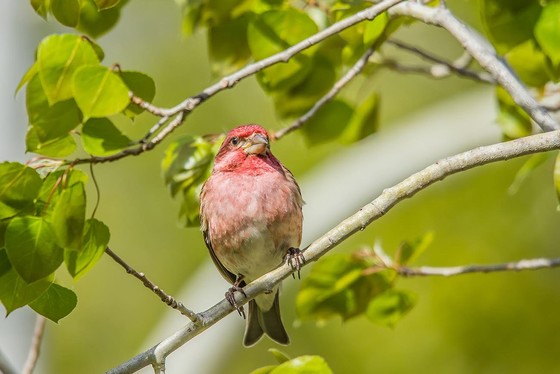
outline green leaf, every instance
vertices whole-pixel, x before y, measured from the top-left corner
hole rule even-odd
[[[29,304],[34,311],[51,320],[57,322],[69,314],[74,309],[77,304],[77,295],[72,291],[53,282],[49,288],[36,299]]]
[[[303,81],[286,91],[281,91],[272,93],[276,112],[279,116],[285,118],[299,116],[303,114],[307,111],[325,94],[332,88],[336,78],[335,68],[331,61],[318,54],[313,57],[312,66]]]
[[[66,250],[64,258],[65,263],[69,272],[76,280],[87,273],[97,262],[102,256],[108,244],[110,236],[109,230],[107,226],[101,222],[93,218],[87,220],[84,228],[83,249],[80,251],[72,251]]]
[[[314,145],[334,140],[342,135],[353,115],[353,109],[345,102],[338,99],[334,99],[321,107],[310,120],[307,121],[302,128],[307,144]]]
[[[534,33],[535,37],[543,51],[546,53],[556,67],[560,66],[560,1],[556,0],[547,2],[542,11],[536,25],[535,24]]]
[[[28,209],[33,206],[33,201],[37,196],[41,187],[42,182],[38,173],[31,168],[16,162],[2,162],[0,165],[0,219],[11,217]]]
[[[402,319],[413,307],[416,303],[416,297],[412,293],[400,290],[390,289],[377,296],[369,303],[366,314],[367,318],[372,322],[383,326],[394,327],[398,321]]]
[[[371,21],[366,23],[364,32],[363,37],[363,43],[368,46],[372,45],[375,42],[382,36],[384,35],[385,29],[389,22],[389,15],[385,12],[379,15]]]
[[[81,0],[82,5],[81,7],[80,20],[77,29],[82,32],[83,32],[92,37],[96,38],[107,32],[116,25],[120,17],[120,11],[127,1],[123,0],[119,1],[116,5],[106,9],[98,10],[96,3],[92,0]]]
[[[262,367],[261,367],[254,370],[249,373],[251,374],[270,374],[274,368],[275,369],[278,366],[276,365],[270,365]]]
[[[80,13],[80,5],[78,0],[51,0],[51,11],[55,18],[62,24],[69,27],[76,27],[78,24]]]
[[[430,246],[433,241],[434,236],[433,232],[428,232],[422,236],[412,241],[404,241],[397,250],[395,257],[395,263],[402,265],[406,265],[413,262]]]
[[[226,75],[244,66],[251,57],[251,51],[248,44],[247,37],[247,32],[249,21],[252,17],[249,13],[224,23],[218,24],[208,29],[208,47],[212,72],[216,74]]]
[[[377,131],[379,124],[379,96],[375,93],[373,93],[362,102],[359,107],[355,110],[349,123],[343,133],[340,140],[345,144],[351,144],[363,139]]]
[[[4,248],[0,248],[0,277],[1,277],[5,274],[12,268],[8,258],[7,255],[6,251]],[[1,225],[3,221],[0,221]]]
[[[99,10],[111,8],[115,6],[119,3],[120,0],[94,0],[96,5]]]
[[[36,201],[37,211],[46,221],[52,221],[52,216],[62,193],[66,188],[70,188],[78,184],[86,185],[87,181],[87,175],[83,172],[77,169],[70,169],[58,170],[49,174],[44,180],[40,190],[39,195]]]
[[[201,137],[184,136],[172,143],[166,150],[162,164],[162,168],[164,180],[170,191],[172,198],[181,192],[183,197],[179,217],[184,219],[185,226],[199,226],[199,194],[203,183],[210,175],[213,158],[220,144],[222,138],[214,139],[211,142]]]
[[[26,106],[30,124],[34,127],[39,142],[44,143],[61,139],[65,137],[81,123],[81,113],[73,99],[58,102],[51,105],[49,103],[38,76],[37,75],[29,81],[26,93]]]
[[[26,282],[31,283],[47,276],[54,272],[62,262],[63,258],[63,250],[56,244],[55,235],[49,223],[39,217],[26,216],[13,218],[6,230],[5,239],[5,247],[9,260],[13,267],[17,272]]]
[[[100,66],[84,66],[76,71],[73,81],[73,91],[77,103],[86,118],[95,117],[106,117],[123,111],[128,105],[130,101],[128,88],[117,74],[106,67]]]
[[[499,86],[496,89],[496,94],[498,102],[499,111],[497,121],[501,128],[503,134],[506,139],[515,139],[527,136],[532,134],[532,127],[531,120],[527,113],[514,102],[509,93]]]
[[[60,101],[66,100],[72,97],[72,81],[75,71],[79,68],[86,65],[98,65],[99,61],[97,55],[89,42],[81,36],[69,34],[62,34],[60,35],[51,35],[42,40],[39,45],[37,54],[38,72],[43,88],[50,104]]]
[[[89,153],[96,156],[105,156],[113,154],[126,148],[133,142],[130,139],[121,133],[109,119],[105,118],[91,118],[83,125],[82,134],[82,141],[84,149]]]
[[[254,59],[260,60],[282,51],[317,32],[317,26],[307,14],[293,8],[271,10],[256,17],[248,24],[248,44]],[[310,68],[310,57],[317,48],[313,47],[296,56],[286,63],[273,65],[256,75],[262,87],[268,91],[285,90],[298,84],[304,79]]]
[[[34,126],[29,126],[26,136],[26,151],[35,153],[51,157],[64,157],[69,155],[76,150],[76,143],[74,139],[70,134],[59,138],[42,142],[39,137],[38,133]]]
[[[283,352],[279,350],[274,348],[271,348],[267,350],[272,354],[279,364],[286,362],[290,360],[290,357]]]
[[[0,277],[0,300],[4,306],[8,315],[14,310],[28,304],[37,298],[49,288],[52,283],[52,278],[44,278],[29,284],[24,281],[13,268]]]
[[[481,14],[483,29],[500,54],[504,54],[514,47],[532,38],[533,36],[533,29],[539,17],[541,10],[538,0],[481,0]]]
[[[320,321],[339,316],[344,320],[357,316],[364,313],[370,300],[390,287],[388,273],[384,271],[369,273],[364,271],[372,265],[360,257],[347,254],[335,254],[323,258],[313,266],[309,275],[302,283],[301,289],[297,296],[296,303],[296,309],[299,319],[314,319]]]
[[[87,38],[87,40],[90,44],[94,50],[100,62],[104,60],[105,54],[103,50],[96,42],[91,39]]]
[[[274,374],[332,374],[332,371],[326,362],[321,356],[316,356],[306,355],[297,357],[291,360],[279,365],[269,373]]]
[[[527,159],[519,169],[516,174],[514,180],[508,189],[508,193],[512,195],[517,193],[521,186],[534,171],[541,165],[548,160],[551,155],[550,153],[538,153],[530,156]]]
[[[134,71],[121,71],[120,75],[129,90],[133,92],[135,96],[139,97],[145,101],[150,102],[154,99],[156,90],[155,83],[152,78],[147,75],[146,74]],[[131,117],[138,114],[142,113],[144,110],[137,105],[130,103],[126,109],[125,114]]]
[[[509,64],[515,71],[523,82],[530,86],[537,87],[542,87],[554,77],[546,57],[539,47],[535,43],[533,40],[529,40],[511,49],[505,56]]]
[[[0,249],[4,250],[3,249],[5,245],[5,234],[7,227],[11,220],[9,219],[0,219]]]
[[[53,230],[56,236],[57,242],[60,247],[73,250],[81,250],[85,221],[86,197],[83,183],[78,183],[64,188],[56,200],[53,209],[52,214],[49,218]]]
[[[338,22],[363,10],[371,5],[366,2],[360,1],[338,2],[330,9],[331,18],[334,22]],[[339,33],[339,36],[347,42],[350,48],[363,47],[364,35],[367,23],[363,22],[346,29]]]
[[[40,15],[43,19],[47,20],[47,15],[48,13],[50,0],[30,0],[31,4],[36,13]]]
[[[15,92],[17,93],[18,91],[34,77],[35,77],[38,71],[38,65],[36,61],[26,72],[18,84],[18,85]]]
[[[42,214],[43,216],[50,217],[52,211],[64,189],[72,187],[77,184],[85,185],[87,182],[87,174],[77,169],[74,168],[70,169],[58,170],[49,174],[44,180],[38,195],[37,202],[38,209]],[[51,212],[45,212],[44,210],[48,203]]]
[[[201,20],[202,12],[202,0],[190,1],[185,0],[181,0],[182,16],[181,28],[183,33],[187,36],[191,36],[195,31],[198,27]]]

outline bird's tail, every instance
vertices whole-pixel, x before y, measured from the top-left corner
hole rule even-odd
[[[283,325],[281,318],[279,304],[279,292],[276,292],[275,298],[271,308],[266,311],[261,309],[257,304],[255,300],[250,300],[249,305],[248,314],[243,345],[249,347],[257,343],[264,334],[268,335],[271,339],[280,344],[287,345],[290,341],[289,337]]]

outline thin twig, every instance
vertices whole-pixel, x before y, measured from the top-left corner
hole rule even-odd
[[[187,317],[196,325],[200,323],[200,317],[194,312],[187,308],[180,302],[176,300],[165,292],[146,277],[145,274],[137,271],[128,264],[108,247],[104,250],[111,258],[125,269],[127,273],[132,275],[143,283],[145,287],[146,287],[156,294],[163,302],[174,309],[178,310],[179,312]]]
[[[151,141],[145,141],[163,126],[162,120],[158,121],[141,141],[139,146],[127,149],[114,155],[103,157],[92,157],[73,160],[73,164],[112,162],[128,156],[136,156],[152,149],[157,145],[167,136],[184,122],[186,115],[208,99],[220,92],[233,87],[239,82],[274,64],[286,62],[299,53],[344,30],[366,20],[371,20],[380,14],[404,0],[384,0],[364,10],[333,24],[325,29],[278,53],[264,59],[248,65],[234,73],[223,78],[213,85],[208,87],[198,94],[188,98],[172,108],[161,108],[153,105],[131,94],[131,101],[153,114],[166,119],[173,118]]]
[[[110,156],[101,157],[97,156],[93,156],[86,158],[79,158],[67,163],[69,163],[74,165],[90,163],[102,163],[116,161],[128,156],[137,156],[152,149],[164,139],[168,135],[182,123],[185,117],[185,112],[180,112],[175,117],[161,132],[150,141],[133,148],[129,148]]]
[[[272,139],[278,140],[289,133],[294,131],[301,127],[306,122],[317,113],[319,109],[339,93],[343,87],[344,87],[364,69],[370,57],[375,52],[375,46],[371,46],[348,71],[340,80],[335,83],[329,92],[316,102],[310,110],[290,124],[290,125],[276,132],[272,135]]]
[[[544,132],[560,129],[560,126],[545,109],[538,105],[527,89],[511,71],[501,58],[499,58],[491,45],[475,31],[459,20],[446,7],[437,7],[433,8],[409,1],[397,5],[388,10],[391,15],[412,17],[425,23],[434,25],[446,29],[478,63],[488,73],[507,91],[518,105],[522,107]]]
[[[89,165],[90,170],[90,174],[91,174],[95,189],[96,193],[96,201],[90,218],[94,218],[100,203],[101,195],[101,191],[93,169],[93,163]]]
[[[198,99],[189,98],[176,106],[165,111],[167,115],[173,115],[183,110],[191,110],[203,100],[227,88],[231,88],[241,80],[253,75],[267,67],[283,62],[287,62],[298,53],[315,45],[331,36],[338,34],[342,31],[350,27],[367,20],[372,20],[377,16],[392,7],[404,1],[405,0],[384,0],[364,10],[333,24],[325,29],[294,45],[281,52],[249,65],[234,73],[224,78],[219,82],[205,89],[201,94],[197,95]]]
[[[304,250],[306,265],[317,260],[346,239],[383,216],[395,205],[438,181],[442,180],[449,176],[468,169],[529,154],[560,149],[560,131],[553,131],[506,142],[480,147],[443,159],[412,175],[393,187],[385,189],[381,195],[316,240]],[[108,372],[109,374],[131,373],[151,364],[163,364],[167,356],[190,340],[210,327],[233,311],[234,307],[224,299],[214,306],[199,314],[203,322],[197,325],[191,323],[156,345]],[[276,285],[295,271],[289,264],[285,264],[266,274],[244,287],[245,296],[239,293],[235,294],[237,305],[242,305],[267,290],[273,289]]]
[[[525,259],[520,261],[489,265],[473,265],[446,267],[434,267],[424,266],[411,268],[409,267],[400,267],[395,269],[400,275],[407,276],[442,276],[446,277],[474,273],[484,273],[508,271],[513,271],[536,270],[546,268],[554,268],[560,266],[560,258],[555,258],[551,259],[545,258],[538,258],[534,259]]]
[[[409,66],[403,65],[392,59],[386,59],[382,62],[387,66],[400,72],[411,72],[427,74],[435,78],[442,78],[450,76],[451,73],[480,82],[491,83],[496,83],[491,75],[485,72],[478,72],[467,68],[473,58],[468,54],[464,54],[457,59],[451,62],[445,60],[428,52],[400,41],[393,39],[388,39],[387,43],[399,48],[417,55],[423,59],[436,64],[428,67],[414,66]]]
[[[36,320],[33,337],[26,361],[23,369],[21,374],[32,374],[36,366],[40,354],[40,350],[46,322],[46,320],[42,315],[37,315]]]
[[[169,117],[165,116],[161,118],[160,119],[157,123],[152,126],[148,132],[138,143],[141,144],[147,143],[151,137],[162,128],[169,119]]]
[[[166,117],[165,110],[165,109],[159,107],[154,105],[135,95],[134,94],[133,92],[129,92],[129,96],[132,103],[152,114],[161,117]]]

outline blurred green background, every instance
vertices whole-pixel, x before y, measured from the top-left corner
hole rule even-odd
[[[409,373],[413,372],[456,373],[495,373],[560,372],[560,271],[544,270],[535,272],[479,274],[448,278],[414,278],[399,280],[399,286],[418,293],[418,305],[393,329],[378,327],[361,318],[342,323],[338,319],[319,327],[311,323],[295,324],[294,302],[298,283],[287,279],[282,300],[283,316],[292,340],[291,346],[279,348],[292,357],[307,354],[323,355],[335,373]],[[430,230],[435,233],[435,241],[418,263],[435,266],[506,262],[525,258],[557,256],[560,237],[557,203],[552,181],[553,156],[529,177],[514,195],[507,192],[525,158],[482,167],[452,177],[399,204],[387,215],[334,250],[351,251],[379,240],[387,251],[392,252],[402,240],[415,238]],[[174,296],[189,282],[196,269],[210,260],[198,229],[181,229],[177,224],[178,203],[171,200],[160,176],[160,163],[166,143],[145,155],[95,167],[102,194],[98,215],[111,229],[111,247],[137,269],[146,273],[154,282]],[[79,298],[77,309],[57,325],[48,323],[41,369],[48,373],[102,373],[158,342],[145,340],[168,308],[106,256],[87,276],[72,285]],[[143,71],[152,76],[157,84],[155,104],[169,107],[216,81],[209,70],[203,32],[187,40],[180,35],[181,12],[173,1],[135,0],[125,6],[118,26],[99,40],[106,53],[105,64],[117,62],[127,69]],[[241,123],[256,122],[277,130],[284,124],[275,117],[271,103],[251,78],[220,94],[196,110],[175,134],[221,132]],[[475,84],[461,79],[436,80],[385,71],[371,82],[382,96],[382,132],[391,130],[392,122],[419,109],[437,105],[442,99],[475,88]],[[276,346],[266,340],[249,350],[241,347],[244,324],[237,316],[229,315],[236,325],[234,334],[224,334],[227,349],[212,355],[212,345],[208,345],[216,373],[245,373],[275,361],[266,350]],[[300,135],[296,133],[273,145],[273,151],[301,181],[317,166],[327,164],[350,149],[332,143],[308,149]],[[36,16],[27,2],[3,2],[3,16],[22,15],[13,25],[14,40],[22,39],[17,55],[22,57],[20,71],[33,63],[33,48],[46,34],[67,31]],[[459,56],[460,48],[442,31],[416,24],[396,36],[448,57]],[[450,2],[461,18],[477,26],[476,5],[471,1]],[[123,129],[131,137],[141,137],[151,124],[150,118],[141,118]],[[346,204],[344,189],[324,203],[322,214],[329,215],[333,207]],[[10,128],[17,127],[14,142],[24,143],[24,123],[3,123],[1,133],[14,133]],[[451,128],[455,117],[467,117],[478,108],[465,107],[460,113],[446,113]],[[23,111],[24,94],[17,95],[13,110]],[[199,342],[197,338],[169,357],[169,361]],[[223,293],[207,294],[207,307],[218,301]],[[362,205],[373,199],[381,191],[372,189],[371,195],[363,197]],[[206,369],[189,367],[181,372],[204,373]],[[3,48],[2,60],[12,58],[9,50]],[[391,162],[381,157],[370,163]],[[303,189],[304,198],[315,192]],[[347,206],[348,213],[362,206]],[[331,216],[333,223],[345,217]],[[490,120],[485,126],[497,127]]]

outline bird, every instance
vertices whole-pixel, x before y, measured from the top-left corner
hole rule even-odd
[[[302,211],[303,201],[301,191],[293,175],[271,152],[269,134],[261,125],[250,124],[237,127],[229,131],[215,156],[212,172],[201,188],[200,199],[200,221],[205,243],[215,265],[221,274],[232,286],[226,293],[226,298],[244,318],[244,309],[235,302],[234,292],[238,291],[244,294],[242,287],[279,266],[287,260],[298,273],[306,260],[299,248],[301,240],[303,216]],[[264,334],[281,345],[288,345],[290,340],[280,316],[279,286],[249,301],[243,345],[249,347],[257,343]]]

